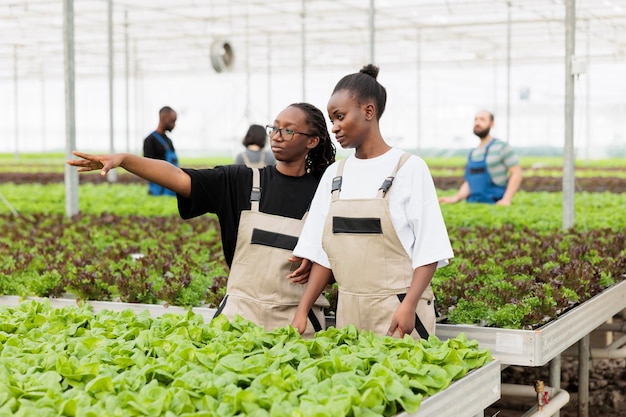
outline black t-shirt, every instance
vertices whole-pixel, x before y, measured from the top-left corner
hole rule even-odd
[[[160,141],[155,137],[154,133],[152,133],[147,137],[145,138],[143,146],[143,155],[148,158],[166,160],[166,149]],[[172,151],[175,151],[173,143],[171,139],[166,134],[161,135],[168,145]]]
[[[190,199],[178,196],[178,207],[180,216],[184,219],[188,219],[208,213],[216,213],[220,224],[223,250],[226,262],[230,268],[234,254],[241,210],[251,210],[250,195],[252,187],[252,169],[242,165],[229,165],[227,166],[218,166],[212,169],[183,169],[191,177],[192,189]],[[259,208],[261,212],[290,218],[301,219],[308,209],[317,187],[318,181],[312,174],[306,174],[300,177],[294,177],[283,175],[273,166],[268,166],[260,169],[261,198]]]

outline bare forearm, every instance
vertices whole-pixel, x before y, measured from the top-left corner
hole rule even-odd
[[[309,276],[306,289],[300,301],[296,314],[302,313],[306,314],[313,305],[328,283],[329,283],[332,276],[332,270],[324,267],[316,263],[313,263]]]
[[[469,196],[470,192],[469,184],[465,180],[459,189],[454,195],[441,197],[439,199],[439,203],[456,203],[465,199]]]
[[[186,198],[190,197],[191,193],[191,180],[188,174],[187,174],[178,167],[166,161],[149,158],[145,158],[135,155],[125,153],[121,166],[128,171],[147,180],[158,184],[169,189]]]
[[[411,285],[403,302],[410,306],[413,311],[416,309],[418,302],[426,289],[431,282],[437,267],[437,262],[418,267],[414,270]]]
[[[81,159],[68,160],[67,164],[77,167],[79,172],[84,172],[100,170],[101,175],[106,175],[110,170],[118,167],[122,167],[128,171],[140,177],[165,187],[185,197],[190,197],[191,193],[191,178],[184,171],[168,162],[160,160],[142,157],[136,155],[125,153],[121,153],[106,155],[93,155],[87,154],[77,151],[73,151],[73,154]]]
[[[512,202],[514,196],[519,189],[521,185],[522,179],[522,172],[521,167],[517,166],[513,168],[512,167],[508,182],[506,187],[505,192],[501,200],[509,204]]]
[[[510,195],[511,199],[513,197],[515,193],[519,190],[522,181],[522,177],[521,173],[517,174],[513,174],[510,178],[505,192],[505,196]]]
[[[464,181],[464,182],[457,192],[456,195],[457,201],[460,201],[466,199],[470,194],[470,190],[471,192],[469,185],[467,181]]]

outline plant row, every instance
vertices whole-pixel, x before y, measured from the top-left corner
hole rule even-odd
[[[575,181],[575,187],[577,191],[596,192],[610,192],[619,193],[626,192],[626,175],[622,177],[615,176],[615,172],[608,172],[607,175],[597,176],[579,176]],[[36,172],[17,173],[13,172],[0,172],[0,183],[27,184],[55,184],[64,182],[64,173]],[[537,192],[542,191],[557,192],[563,189],[563,180],[561,176],[554,176],[530,175],[526,174],[523,179],[521,189],[528,192]],[[463,181],[462,173],[455,173],[451,175],[435,172],[433,176],[436,187],[441,190],[458,189]],[[107,178],[95,173],[79,175],[80,184],[107,184]],[[134,175],[122,172],[117,178],[118,184],[148,184],[145,180]]]
[[[626,192],[626,178],[622,178],[611,176],[605,177],[579,177],[575,179],[575,191],[580,192],[591,192],[596,193],[603,192],[622,193]],[[527,192],[559,192],[563,190],[563,178],[555,176],[532,176],[524,175],[520,189]],[[456,190],[460,187],[464,180],[462,176],[434,176],[433,178],[436,188],[440,190]]]
[[[464,335],[442,342],[433,335],[427,340],[414,341],[409,335],[402,339],[375,336],[372,332],[358,332],[354,326],[318,332],[314,339],[302,339],[294,328],[287,326],[268,332],[237,316],[231,323],[222,315],[205,325],[201,316],[168,314],[155,318],[128,310],[120,312],[104,311],[94,315],[87,307],[54,309],[48,304],[31,301],[0,309],[0,414],[16,416],[198,416],[220,416],[283,417],[300,415],[337,417],[348,416],[392,416],[402,411],[415,412],[424,398],[447,388],[452,383],[493,360],[488,350],[479,350],[477,341],[468,341]]]
[[[166,303],[183,306],[207,305],[216,308],[224,294],[227,273],[223,260],[216,219],[208,216],[184,222],[176,217],[99,215],[82,215],[70,220],[61,215],[41,214],[0,217],[4,233],[0,240],[0,293],[8,295],[66,297],[70,295],[83,299],[149,303]],[[532,328],[599,293],[619,280],[626,269],[626,237],[624,229],[597,228],[588,230],[534,229],[506,224],[497,227],[463,226],[448,227],[455,255],[449,265],[437,271],[433,284],[441,312],[453,323],[477,323],[500,327]],[[330,289],[327,296],[334,302],[334,292]]]
[[[107,301],[114,300],[131,303],[164,303],[183,306],[218,305],[225,292],[226,275],[217,223],[213,218],[202,218],[185,222],[174,216],[119,216],[110,214],[77,216],[70,220],[61,216],[40,213],[26,216],[6,217],[1,220],[3,234],[0,238],[0,293],[7,295],[67,297]]]
[[[525,227],[519,231],[508,225],[496,229],[478,226],[457,228],[452,237],[455,256],[450,265],[438,270],[434,279],[433,286],[442,315],[451,323],[472,323],[503,328],[530,329],[538,327],[626,278],[626,232],[607,229],[595,229],[587,231],[560,230],[544,233]]]
[[[81,215],[70,219],[64,216],[64,189],[62,185],[24,185],[4,184],[2,192],[20,214],[13,217],[5,205],[0,205],[0,290],[3,294],[66,297],[148,303],[166,303],[185,306],[217,305],[225,292],[226,268],[223,260],[217,220],[210,215],[187,221],[181,221],[177,215],[176,198],[146,197],[144,185],[82,185],[79,190]],[[435,286],[442,310],[449,319],[511,327],[532,327],[599,292],[623,273],[625,217],[619,207],[626,207],[626,194],[604,193],[577,193],[575,200],[576,227],[566,232],[561,229],[563,203],[561,193],[531,193],[519,192],[512,207],[463,203],[441,206],[455,254],[449,266],[439,269],[435,277]],[[502,300],[486,305],[479,303],[494,297],[486,297],[485,293],[502,294]],[[573,288],[578,273],[578,280],[593,280],[587,287]],[[552,293],[547,287],[557,288],[556,301],[541,298]],[[561,286],[562,274],[573,277],[565,287]],[[478,305],[470,303],[474,293],[480,293]],[[514,288],[519,288],[522,294],[514,295]],[[516,310],[506,318],[507,309]],[[332,288],[327,294],[333,302]]]
[[[516,194],[512,207],[503,207],[494,205],[461,203],[440,206],[449,231],[459,226],[468,226],[479,225],[491,227],[499,227],[506,224],[511,224],[517,227],[527,226],[539,230],[547,230],[562,227],[563,197],[561,193],[553,192],[542,192],[530,193],[522,191]],[[159,216],[177,216],[178,212],[176,198],[151,197],[147,195],[147,186],[139,184],[82,184],[78,190],[80,212],[86,214],[100,214]],[[8,214],[12,212],[7,203],[17,212],[24,215],[41,213],[60,214],[65,213],[65,188],[63,184],[40,185],[36,184],[3,184],[0,190],[7,202],[0,201],[0,214]],[[626,228],[626,217],[622,213],[621,207],[626,207],[626,193],[589,193],[581,192],[575,194],[573,207],[576,227],[580,229],[609,228],[616,230]]]

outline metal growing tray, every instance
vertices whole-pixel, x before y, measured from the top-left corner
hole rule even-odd
[[[184,314],[190,309],[178,306],[169,306],[154,304],[126,303],[122,302],[100,301],[84,301],[91,306],[95,314],[103,310],[117,311],[121,311],[129,309],[136,313],[140,313],[147,310],[152,317],[157,317],[167,313]],[[9,306],[17,306],[21,301],[31,300],[42,301],[44,300],[49,301],[51,306],[55,308],[59,308],[77,306],[79,300],[67,298],[22,297],[16,296],[0,296],[0,305]],[[204,319],[207,323],[212,319],[216,311],[216,308],[196,307],[191,309],[195,313],[202,315]]]
[[[421,406],[415,413],[409,414],[405,412],[396,415],[396,417],[426,417],[430,416],[445,417],[469,417],[483,415],[485,409],[495,402],[500,399],[501,370],[499,360],[494,360],[483,367],[473,370],[460,379],[452,383],[448,388],[423,400]]]
[[[535,366],[542,366],[619,312],[626,308],[626,281],[622,281],[588,300],[547,324],[535,330],[519,330],[466,325],[437,324],[435,333],[442,340],[453,338],[463,331],[469,340],[476,339],[482,348],[489,349],[493,355],[504,365]]]

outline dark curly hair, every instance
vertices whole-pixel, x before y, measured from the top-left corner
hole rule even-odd
[[[371,63],[363,67],[359,72],[344,76],[336,85],[332,93],[342,90],[346,90],[353,94],[360,105],[370,100],[374,101],[377,113],[377,119],[379,120],[385,110],[387,95],[386,90],[377,80],[379,68]]]
[[[335,161],[335,147],[331,140],[324,115],[318,108],[311,104],[307,103],[292,103],[287,107],[295,107],[301,109],[306,115],[306,123],[311,133],[319,138],[319,142],[317,146],[308,153],[306,159],[306,170],[319,179],[323,174],[327,167]]]

